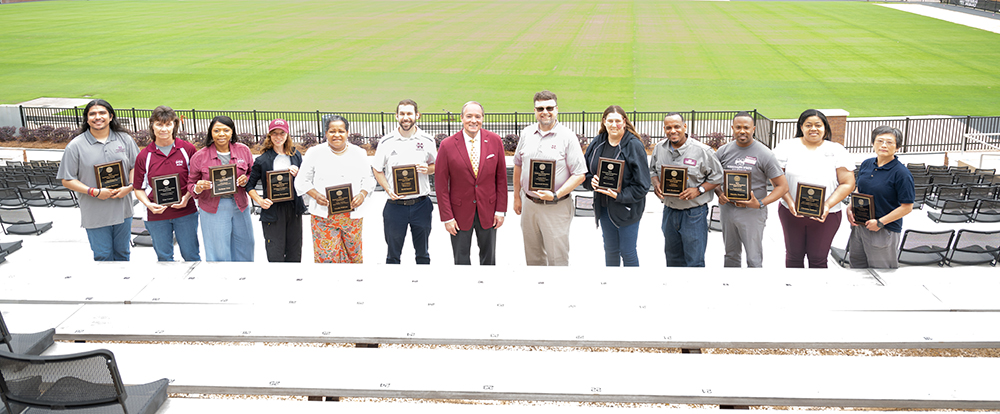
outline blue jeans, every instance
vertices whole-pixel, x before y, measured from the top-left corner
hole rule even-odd
[[[254,238],[252,234],[252,225],[249,207],[241,212],[232,198],[221,198],[216,214],[199,209],[199,212],[206,251],[206,261],[239,261],[254,262]]]
[[[661,228],[665,238],[665,251],[666,263],[668,267],[706,267],[704,258],[707,242],[708,225],[707,220],[708,209],[707,204],[684,210],[677,210],[664,206]]]
[[[93,252],[95,261],[129,261],[130,255],[130,239],[132,218],[128,217],[120,224],[90,229],[86,229],[91,248]]]
[[[401,260],[401,254],[406,236],[408,226],[412,234],[412,241],[415,252],[415,260],[417,264],[430,264],[430,259],[428,249],[429,234],[432,227],[432,218],[433,204],[428,196],[410,206],[399,205],[387,202],[384,207],[383,213],[384,225],[384,232],[387,245],[386,264],[399,264]]]
[[[609,267],[619,267],[623,262],[625,267],[635,267],[639,266],[639,262],[636,248],[640,220],[630,225],[619,227],[614,224],[610,219],[607,208],[601,209],[600,226],[602,230],[604,245],[606,264]]]
[[[151,236],[153,248],[156,253],[158,261],[174,261],[173,256],[174,250],[173,245],[175,237],[184,261],[200,261],[200,245],[197,234],[198,224],[198,214],[193,213],[178,218],[145,222],[145,226]]]

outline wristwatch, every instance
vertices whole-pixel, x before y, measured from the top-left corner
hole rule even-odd
[[[759,209],[762,210],[766,209],[766,205],[761,202],[759,202]]]
[[[879,229],[880,229],[884,228],[884,224],[878,219],[876,219],[877,225]]]
[[[697,187],[700,193],[700,194],[704,194],[706,191],[702,185],[700,185]]]

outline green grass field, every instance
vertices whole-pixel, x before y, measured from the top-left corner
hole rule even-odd
[[[1000,35],[862,2],[724,2],[576,0],[370,1],[258,1],[254,0],[120,1],[94,0],[23,3],[0,5],[0,103],[15,103],[39,97],[101,97],[120,107],[152,108],[163,103],[177,108],[289,110],[392,111],[399,98],[415,98],[424,112],[457,111],[465,100],[481,101],[488,111],[530,111],[532,93],[545,88],[560,94],[561,111],[599,111],[611,104],[644,111],[676,110],[753,109],[772,117],[793,117],[806,108],[844,108],[854,116],[942,114],[996,115],[1000,110]]]

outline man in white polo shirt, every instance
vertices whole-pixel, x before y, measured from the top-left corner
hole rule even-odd
[[[570,193],[584,181],[587,170],[580,144],[575,133],[565,126],[558,123],[557,116],[558,110],[556,94],[546,90],[536,93],[534,97],[535,116],[538,122],[523,129],[513,160],[514,166],[514,213],[521,215],[521,224],[526,262],[528,266],[567,266],[569,257],[569,231],[574,213]],[[554,169],[551,173],[553,190],[530,191],[531,160],[554,161]]]
[[[434,167],[437,151],[434,139],[415,125],[420,116],[416,101],[405,99],[397,103],[396,118],[399,126],[380,140],[372,161],[372,167],[375,178],[389,196],[383,211],[385,241],[387,245],[386,264],[399,264],[408,225],[410,228],[417,264],[430,264],[428,241],[432,225],[433,204],[429,198],[430,184],[428,176],[434,173]],[[418,193],[401,196],[397,194],[392,172],[394,166],[416,165]]]

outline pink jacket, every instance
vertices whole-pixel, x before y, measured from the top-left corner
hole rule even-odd
[[[200,194],[194,193],[194,187],[198,180],[209,179],[209,168],[222,165],[214,145],[211,145],[196,152],[191,159],[190,169],[187,187],[197,201],[199,208],[209,213],[215,214],[218,209],[219,197],[212,196],[211,190],[204,191]],[[237,143],[230,143],[231,163],[237,166],[237,176],[249,174],[253,164],[253,156],[249,148],[245,145]],[[249,204],[249,198],[245,189],[240,187],[234,195],[235,202],[240,211],[245,211]]]

